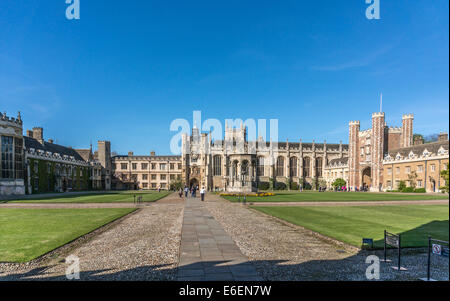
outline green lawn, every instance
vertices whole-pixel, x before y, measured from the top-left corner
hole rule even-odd
[[[374,238],[375,247],[383,247],[383,234],[385,229],[392,233],[402,234],[402,247],[418,247],[427,245],[427,236],[430,235],[434,238],[448,241],[449,235],[449,207],[445,205],[408,205],[404,206],[348,206],[292,207],[265,207],[253,206],[254,209],[304,227],[332,238],[360,247],[363,238]]]
[[[128,192],[118,192],[100,193],[96,193],[81,195],[67,195],[48,197],[44,197],[28,199],[9,201],[11,203],[129,203],[134,201],[134,196],[142,196],[144,202],[153,202],[158,200],[170,194],[172,192],[164,191],[159,192],[154,191],[148,192],[142,192],[138,191],[134,192],[126,191]]]
[[[427,200],[448,199],[448,195],[412,194],[388,193],[351,192],[316,192],[308,191],[306,192],[275,192],[276,196],[260,197],[247,197],[247,202],[328,202],[361,201],[387,201],[420,200]],[[237,202],[238,198],[236,197],[224,196],[224,198],[232,202]]]
[[[0,262],[26,262],[36,258],[46,253],[102,226],[123,216],[135,210],[136,209],[123,208],[119,209],[0,209]]]

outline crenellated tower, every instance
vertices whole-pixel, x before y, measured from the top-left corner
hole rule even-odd
[[[407,114],[402,116],[402,126],[401,143],[401,147],[409,147],[413,145],[413,127],[414,115],[412,114]]]
[[[354,188],[360,186],[359,175],[359,143],[360,121],[351,121],[349,124],[349,158],[348,162],[349,166],[349,186]]]

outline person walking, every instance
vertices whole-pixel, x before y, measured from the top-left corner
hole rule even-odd
[[[202,203],[205,199],[205,189],[202,187],[200,191],[201,199]]]
[[[186,185],[184,189],[185,195],[185,196],[187,199],[188,195],[189,190],[187,186]]]
[[[183,196],[183,190],[180,186],[179,193],[179,197],[182,198]]]

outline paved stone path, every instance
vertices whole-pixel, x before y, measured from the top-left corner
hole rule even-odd
[[[186,200],[182,230],[177,280],[182,281],[241,281],[239,280],[254,281],[263,280],[259,275],[251,262],[249,262],[247,257],[243,255],[235,243],[222,227],[212,216],[206,207],[204,203],[197,198],[187,198]]]

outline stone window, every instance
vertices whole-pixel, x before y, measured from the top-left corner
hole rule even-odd
[[[436,167],[433,163],[431,166],[431,171],[434,172],[436,168]]]
[[[303,177],[310,177],[310,159],[309,157],[305,157],[303,160]]]
[[[387,170],[387,174],[390,175],[392,174],[392,168],[388,168]]]
[[[290,160],[290,177],[296,177],[297,175],[297,161],[298,161],[296,157],[291,157]]]
[[[23,172],[24,168],[23,157],[23,139],[21,138],[16,138],[14,139],[15,151],[14,157],[15,161],[15,178],[18,179],[23,179],[24,177]]]
[[[156,183],[151,183],[151,187],[153,188],[156,188]]]
[[[422,180],[418,180],[417,182],[417,186],[420,188],[423,187],[422,184]]]
[[[216,176],[221,176],[222,174],[222,169],[221,171],[222,166],[222,162],[221,159],[222,159],[220,155],[217,155],[213,157],[213,175]]]
[[[265,158],[263,156],[259,156],[261,157],[258,157],[257,166],[257,176],[264,176]]]
[[[160,180],[166,180],[166,175],[161,174],[160,176]]]
[[[147,174],[143,174],[142,176],[142,180],[147,180],[148,179],[148,175]]]
[[[320,156],[319,158],[316,158],[316,176],[318,177],[322,177],[322,170],[323,160]]]
[[[154,170],[156,170],[156,165],[157,167],[156,163],[152,163],[151,165],[151,169]]]
[[[142,186],[144,188],[148,188],[148,183],[143,183]]]
[[[160,164],[160,170],[166,170],[166,164]]]
[[[396,174],[400,174],[400,167],[397,167],[396,170]]]
[[[127,170],[128,168],[128,164],[124,163],[121,163],[121,169],[123,170]]]
[[[9,137],[3,136],[1,138],[1,150],[2,178],[10,179],[14,178],[14,174],[13,141],[13,137]]]
[[[160,187],[163,189],[167,188],[166,187],[166,183],[161,183]]]
[[[170,170],[174,170],[175,168],[175,164],[174,163],[170,163]]]
[[[419,165],[417,170],[419,171],[417,172],[421,172],[419,173],[423,172],[423,165]]]
[[[148,163],[141,163],[141,170],[147,170],[148,168]]]
[[[277,177],[281,177],[284,176],[284,157],[279,156],[277,159],[276,170],[276,175]]]
[[[405,170],[405,171],[408,175],[411,171],[411,167],[409,166],[407,166]]]
[[[175,180],[175,175],[170,175],[170,180]]]
[[[132,168],[133,170],[137,170],[137,163],[132,163]]]
[[[157,177],[156,174],[152,174],[151,177],[152,180],[156,180]]]
[[[182,164],[178,164],[178,170],[181,170],[182,168]]]

